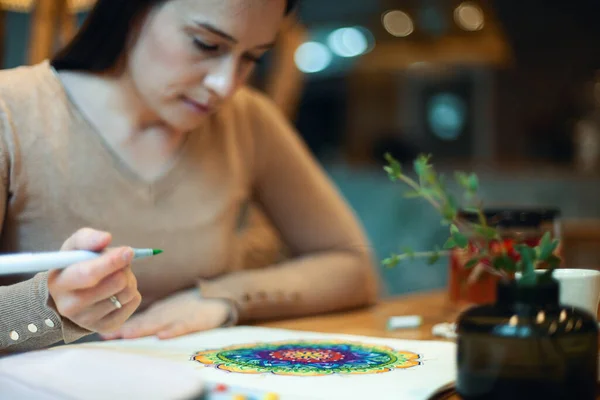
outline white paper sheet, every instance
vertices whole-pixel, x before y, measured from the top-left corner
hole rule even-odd
[[[200,393],[203,389],[202,378],[198,370],[181,363],[162,358],[149,357],[145,355],[107,349],[72,346],[66,346],[38,352],[32,352],[0,359],[0,399],[25,399],[46,400],[83,399],[87,400],[130,399],[158,400],[173,399],[189,399]]]
[[[455,380],[456,372],[455,361],[456,347],[453,342],[413,341],[346,335],[341,335],[252,327],[234,327],[205,332],[165,341],[154,338],[145,338],[136,340],[89,343],[52,349],[39,353],[29,360],[30,368],[20,368],[18,376],[27,376],[30,382],[45,383],[49,379],[67,382],[76,378],[94,374],[108,385],[120,384],[132,394],[136,387],[113,374],[146,374],[150,369],[168,372],[168,379],[155,378],[154,384],[165,393],[182,385],[182,381],[200,376],[207,385],[218,383],[254,390],[277,393],[280,400],[317,399],[381,399],[426,400],[441,387]],[[291,341],[330,340],[357,342],[367,345],[386,346],[401,352],[406,351],[419,354],[421,365],[374,374],[352,375],[337,374],[328,376],[284,376],[267,373],[259,374],[246,374],[221,370],[190,360],[191,356],[200,351],[250,343]],[[38,373],[35,357],[48,359],[50,355],[65,352],[68,348],[76,351],[59,366],[63,372],[49,375]],[[81,363],[81,359],[98,359],[98,349],[108,350],[102,358],[104,363],[111,364],[110,354],[119,354],[113,361],[127,365],[112,371],[104,369],[102,374],[98,376],[98,368],[86,367]],[[23,356],[18,356],[11,360],[0,360],[0,377],[11,367],[7,364],[18,364],[18,358]],[[148,357],[154,361],[143,367],[138,363],[124,359],[127,355],[134,357]],[[77,388],[77,399],[96,399]],[[117,395],[110,398],[144,398],[140,395],[122,397]],[[165,361],[164,368],[159,368],[160,360]]]

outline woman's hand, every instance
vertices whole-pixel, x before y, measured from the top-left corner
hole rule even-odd
[[[80,230],[64,242],[61,250],[82,250],[101,251],[105,250],[101,257],[72,265],[62,270],[56,270],[50,271],[48,279],[48,289],[55,308],[59,314],[81,327],[94,332],[103,333],[112,332],[120,327],[134,312],[138,307],[141,301],[141,296],[137,289],[137,281],[130,268],[130,263],[133,257],[133,250],[128,247],[122,247],[106,250],[111,240],[111,235],[105,232],[85,228]],[[110,300],[111,296],[115,296],[122,308]]]
[[[154,335],[161,339],[167,339],[191,333],[217,328],[227,321],[231,311],[230,305],[226,301],[215,299],[201,299],[198,289],[191,289],[171,296],[156,302],[146,310],[133,317],[114,333],[102,336],[109,340],[121,338],[128,339]]]

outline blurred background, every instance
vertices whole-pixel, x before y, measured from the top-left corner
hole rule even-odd
[[[418,153],[432,153],[435,166],[442,171],[464,170],[479,173],[482,196],[488,206],[537,207],[556,207],[560,209],[566,261],[570,267],[600,268],[600,47],[600,3],[596,0],[503,0],[488,1],[430,0],[302,0],[298,12],[289,20],[274,51],[262,62],[251,84],[268,93],[280,105],[363,222],[379,260],[407,245],[419,250],[443,244],[445,233],[435,212],[420,200],[403,199],[404,188],[389,181],[383,169],[383,154],[388,151],[409,166]],[[0,62],[4,69],[39,62],[48,57],[74,34],[94,1],[88,0],[0,0]],[[380,267],[386,295],[445,287],[448,277],[448,260],[442,259],[432,266],[416,261],[390,269]]]

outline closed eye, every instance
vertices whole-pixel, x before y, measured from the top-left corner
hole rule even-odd
[[[215,52],[219,50],[219,46],[217,45],[211,45],[201,41],[199,39],[195,38],[193,40],[194,45],[199,49],[203,51],[210,52]]]
[[[264,56],[257,56],[249,55],[245,55],[245,59],[253,63],[258,64],[264,59]]]

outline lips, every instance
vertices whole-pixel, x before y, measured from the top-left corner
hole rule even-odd
[[[198,102],[187,97],[183,97],[182,100],[186,106],[187,106],[194,112],[200,114],[207,114],[211,112],[211,107],[207,104]]]

